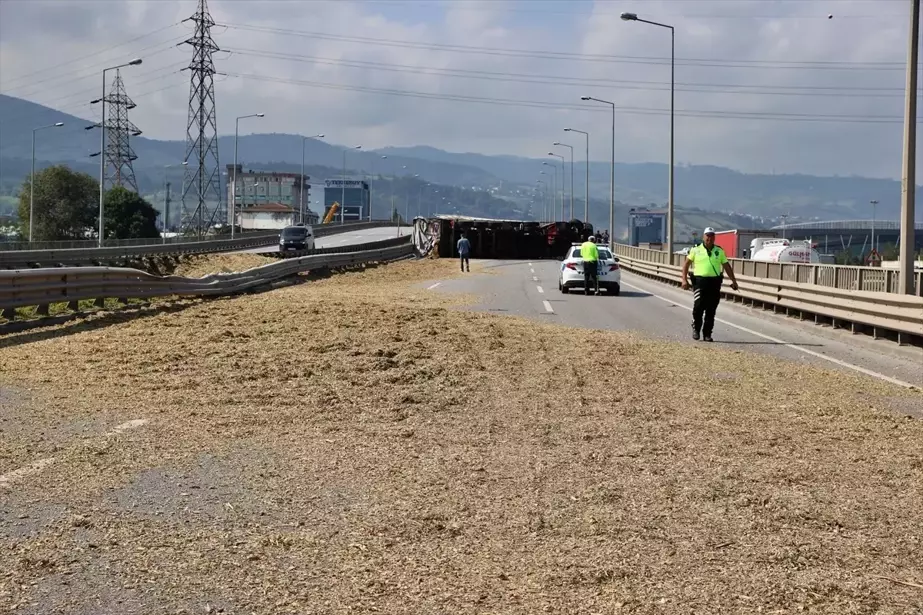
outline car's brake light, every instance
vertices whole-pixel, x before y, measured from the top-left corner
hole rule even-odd
[[[577,269],[576,264],[574,263],[566,263],[565,267],[572,270],[576,271]]]
[[[614,271],[619,269],[619,265],[616,263],[610,264],[609,271]]]

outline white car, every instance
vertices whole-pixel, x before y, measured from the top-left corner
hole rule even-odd
[[[559,283],[559,290],[565,294],[572,288],[584,288],[583,260],[581,256],[580,244],[573,244],[561,264]],[[621,271],[617,259],[607,247],[599,246],[598,250],[599,254],[598,277],[599,288],[614,296],[620,294]]]

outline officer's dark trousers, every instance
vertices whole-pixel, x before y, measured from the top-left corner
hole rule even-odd
[[[716,311],[720,300],[720,293],[722,281],[722,277],[704,277],[696,276],[693,281],[694,298],[693,315],[693,331],[701,331],[704,336],[710,336],[713,330]]]

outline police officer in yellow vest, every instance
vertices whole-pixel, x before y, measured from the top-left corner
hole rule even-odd
[[[727,273],[731,281],[731,288],[737,291],[738,285],[732,268],[723,249],[715,244],[715,230],[709,226],[703,232],[703,243],[690,249],[682,269],[682,289],[689,289],[689,267],[693,264],[692,284],[694,291],[693,322],[693,339],[698,340],[701,332],[705,342],[713,342],[712,337],[715,315],[720,299],[721,286],[723,281],[723,273]]]

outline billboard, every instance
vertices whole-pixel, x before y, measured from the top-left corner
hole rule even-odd
[[[644,210],[630,210],[629,217],[629,244],[633,246],[637,246],[642,243],[666,243],[666,214],[663,212],[655,212]]]
[[[366,182],[359,180],[343,180],[337,179],[331,180],[325,180],[325,189],[340,189],[344,188],[344,183],[346,189],[363,189],[368,190],[368,185]]]

